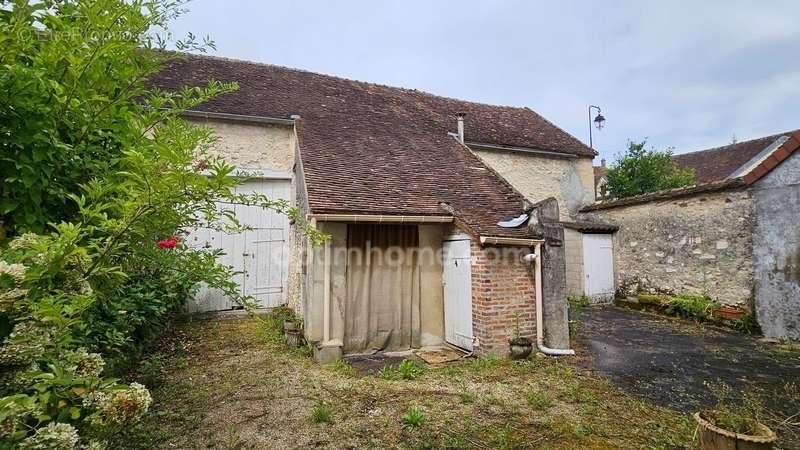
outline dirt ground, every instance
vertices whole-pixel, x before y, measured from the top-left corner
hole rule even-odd
[[[160,350],[144,362],[133,378],[147,383],[155,400],[148,415],[135,427],[118,438],[109,448],[134,449],[155,448],[304,449],[308,448],[343,449],[431,448],[472,449],[685,448],[691,446],[695,426],[689,417],[626,394],[607,381],[580,373],[572,366],[551,358],[537,357],[519,364],[498,358],[471,359],[414,370],[406,380],[399,369],[386,369],[361,376],[347,363],[325,366],[314,363],[303,350],[289,349],[281,341],[275,323],[251,318],[245,319],[183,324],[158,346]]]
[[[627,392],[647,399],[659,405],[687,413],[712,405],[713,397],[704,381],[723,381],[737,390],[758,390],[766,400],[770,411],[770,425],[776,428],[786,448],[800,448],[800,431],[796,425],[800,420],[800,349],[765,343],[754,338],[688,322],[647,313],[614,307],[587,308],[582,315],[578,330],[578,350],[582,357],[579,361],[581,367],[611,380],[614,385]]]

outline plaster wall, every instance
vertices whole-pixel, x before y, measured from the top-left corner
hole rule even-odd
[[[552,157],[528,153],[508,151],[480,150],[475,152],[484,162],[496,171],[524,196],[534,203],[552,197],[558,201],[562,220],[575,215],[580,208],[594,202],[594,178],[591,157],[569,158]]]
[[[753,255],[755,274],[755,301],[756,317],[765,336],[800,340],[800,152],[796,152],[754,185],[753,191],[756,219],[753,241]]]
[[[295,148],[296,142],[293,127],[282,125],[259,124],[211,119],[189,118],[188,122],[210,127],[216,132],[217,142],[212,146],[211,151],[224,157],[227,162],[240,168],[270,170],[287,172],[292,170],[294,164]]]

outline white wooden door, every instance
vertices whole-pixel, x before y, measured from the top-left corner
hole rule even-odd
[[[472,350],[473,346],[471,273],[470,242],[469,238],[458,238],[454,240],[444,240],[443,245],[443,268],[444,302],[445,340],[449,343],[467,350]]]
[[[584,292],[595,303],[606,303],[612,301],[614,296],[613,249],[612,234],[583,234]]]
[[[189,241],[192,246],[224,250],[224,255],[220,257],[220,262],[231,267],[237,272],[233,279],[240,287],[243,294],[252,296],[260,307],[265,308],[279,306],[284,303],[286,294],[288,270],[288,242],[289,225],[287,216],[255,206],[221,204],[220,207],[230,209],[234,211],[241,225],[249,228],[241,233],[227,233],[206,229],[197,229],[190,234]],[[278,179],[253,179],[245,182],[236,188],[238,192],[263,194],[272,199],[290,199],[290,180]],[[234,304],[219,291],[202,287],[188,305],[190,312],[216,311],[236,308]]]

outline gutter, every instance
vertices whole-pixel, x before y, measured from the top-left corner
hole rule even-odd
[[[544,242],[543,240],[520,238],[494,237],[496,236],[480,236],[480,241],[481,245],[502,245],[523,246],[532,247],[540,244]]]
[[[293,119],[289,119],[259,116],[244,115],[225,113],[200,111],[196,110],[186,110],[180,115],[187,117],[235,121],[242,122],[265,124],[280,125],[293,126],[296,121]]]
[[[455,219],[451,216],[442,216],[384,215],[354,214],[309,214],[308,218],[323,222],[337,222],[360,223],[451,223]]]

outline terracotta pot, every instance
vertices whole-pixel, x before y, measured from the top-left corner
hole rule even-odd
[[[759,423],[755,426],[762,432],[757,436],[741,434],[720,428],[702,417],[699,412],[694,414],[694,418],[698,424],[700,443],[700,448],[704,450],[765,450],[772,449],[777,437],[773,431],[764,425]]]
[[[511,359],[516,360],[526,359],[532,352],[533,347],[531,341],[520,340],[510,341],[510,350],[509,355]]]
[[[712,316],[719,318],[732,321],[735,321],[742,317],[745,312],[741,309],[732,307],[724,306],[713,312]]]

